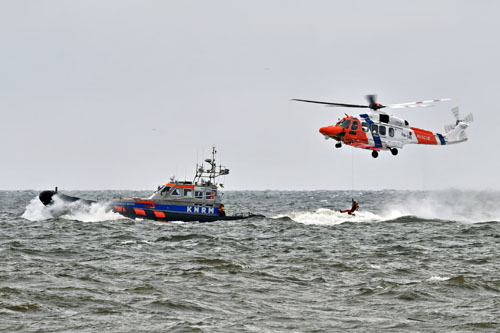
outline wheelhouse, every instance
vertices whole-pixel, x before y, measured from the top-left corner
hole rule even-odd
[[[196,185],[191,182],[171,182],[164,185],[160,185],[156,191],[152,195],[149,199],[153,200],[174,200],[178,199],[201,201],[213,201],[218,197],[217,187],[213,186],[200,186]]]

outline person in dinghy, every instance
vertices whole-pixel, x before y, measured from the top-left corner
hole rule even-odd
[[[354,212],[359,209],[359,207],[358,202],[353,199],[352,200],[352,205],[351,209],[347,210],[340,210],[340,213],[346,213],[350,215],[355,215]]]

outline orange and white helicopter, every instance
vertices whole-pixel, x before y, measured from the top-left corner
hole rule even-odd
[[[398,155],[398,149],[402,149],[405,144],[441,145],[454,144],[468,140],[465,130],[473,119],[472,113],[460,120],[458,107],[453,108],[452,112],[456,119],[456,124],[445,126],[445,134],[436,133],[410,126],[409,122],[395,116],[388,114],[381,110],[387,108],[408,108],[429,106],[433,103],[453,100],[448,98],[407,103],[384,105],[376,102],[376,95],[366,95],[369,105],[362,105],[326,102],[298,99],[292,99],[296,101],[314,103],[332,107],[369,108],[369,112],[355,116],[346,116],[338,121],[336,125],[322,127],[319,131],[328,139],[332,138],[337,141],[335,148],[341,148],[343,143],[358,148],[372,150],[372,158],[377,158],[379,150],[390,150],[393,155]]]

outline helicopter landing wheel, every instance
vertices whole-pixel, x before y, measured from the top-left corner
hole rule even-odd
[[[337,142],[335,145],[336,148],[341,148],[342,147],[342,143],[341,142]]]
[[[398,150],[395,148],[390,149],[392,154],[392,155],[396,156],[398,154]]]
[[[373,158],[377,158],[378,156],[378,152],[375,150],[372,151],[372,156]]]

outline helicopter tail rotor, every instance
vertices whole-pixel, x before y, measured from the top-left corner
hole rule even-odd
[[[456,120],[458,121],[460,117],[459,116],[459,109],[458,107],[454,107],[451,111]]]
[[[445,132],[446,133],[448,133],[452,131],[455,127],[455,125],[446,125],[444,126]]]
[[[473,115],[471,112],[470,114],[466,116],[463,120],[463,122],[468,123],[470,123],[474,121]]]
[[[450,132],[455,129],[458,125],[462,123],[467,125],[473,122],[474,118],[472,113],[470,113],[465,117],[461,120],[459,109],[460,108],[456,107],[451,110],[451,111],[453,115],[456,120],[456,124],[449,124],[444,126],[445,130],[446,133]]]

